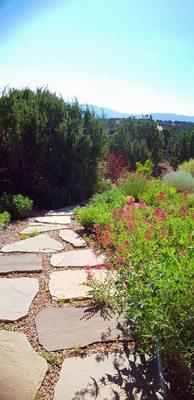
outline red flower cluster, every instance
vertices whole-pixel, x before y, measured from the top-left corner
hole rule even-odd
[[[185,190],[185,191],[182,192],[182,195],[187,198],[190,194],[189,192]]]
[[[139,207],[142,208],[146,208],[147,206],[146,202],[142,200],[140,200],[139,203]]]
[[[85,271],[87,275],[86,279],[89,281],[93,281],[94,279],[94,275],[92,271],[92,269],[89,265],[88,267],[85,267]]]
[[[120,257],[116,260],[117,264],[121,264],[120,265],[124,263],[124,259],[121,257]]]
[[[160,201],[165,200],[167,196],[166,197],[166,192],[162,191],[160,191],[157,196],[158,201]]]
[[[160,230],[159,234],[160,238],[166,238],[168,235],[168,230],[167,230],[163,229],[165,230]]]
[[[150,240],[154,237],[153,236],[150,232],[146,232],[145,235],[146,240]]]
[[[167,215],[166,211],[158,208],[156,208],[153,212],[154,216],[158,218],[158,219],[165,220],[166,220]]]
[[[171,206],[169,209],[169,213],[170,215],[174,215],[175,214],[175,210],[174,207]]]
[[[187,215],[187,211],[185,206],[183,204],[180,208],[180,215],[182,218],[186,218]]]

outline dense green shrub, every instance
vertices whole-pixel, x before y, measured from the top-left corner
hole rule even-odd
[[[95,193],[102,193],[108,190],[112,187],[112,184],[110,180],[108,179],[104,179],[102,178],[97,181],[95,189]]]
[[[142,192],[143,194],[146,190],[148,184],[148,180],[147,179],[143,174],[135,173],[127,173],[129,174],[125,174],[120,180],[118,184],[119,186],[125,194],[125,195],[132,196],[137,200],[141,198]]]
[[[84,227],[88,229],[92,229],[95,223],[96,224],[101,224],[99,225],[104,226],[109,223],[110,223],[112,219],[109,211],[106,205],[104,204],[90,204],[83,208],[76,208],[75,210],[75,214],[78,220]]]
[[[91,204],[96,205],[106,205],[109,210],[113,209],[114,208],[120,208],[124,205],[126,196],[123,190],[118,186],[116,186],[104,192],[105,193],[95,195],[91,200]]]
[[[32,198],[39,207],[57,206],[87,198],[94,192],[97,179],[98,163],[103,156],[107,141],[107,133],[104,120],[96,118],[88,109],[83,111],[76,101],[70,104],[65,103],[63,99],[45,89],[38,89],[34,92],[29,89],[18,90],[12,89],[4,92],[0,98],[0,196],[3,192],[24,194]]]
[[[24,218],[31,209],[32,209],[33,205],[33,201],[28,198],[27,196],[23,196],[20,194],[15,195],[11,196],[10,194],[6,193],[4,193],[1,198],[0,203],[0,205],[2,210],[7,210],[11,215],[13,219],[19,219]]]
[[[166,184],[173,186],[179,191],[188,191],[192,193],[194,193],[194,179],[190,172],[178,171],[173,171],[164,176],[164,178],[163,179]]]
[[[10,214],[8,212],[4,212],[0,214],[0,231],[4,226],[5,224],[10,221]]]
[[[178,170],[191,173],[194,178],[194,159],[190,159],[189,161],[185,161],[185,162],[179,165]]]
[[[154,165],[152,160],[151,159],[147,159],[144,164],[140,162],[136,162],[136,171],[139,173],[146,174],[144,175],[151,176],[153,171]]]

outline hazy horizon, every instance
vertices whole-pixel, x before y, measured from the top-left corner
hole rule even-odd
[[[170,113],[194,116],[194,81],[193,77],[194,67],[194,28],[193,24],[194,10],[194,0],[149,0],[145,1],[141,0],[108,0],[104,2],[100,0],[91,1],[87,0],[44,0],[40,1],[36,0],[2,0],[0,6],[0,35],[1,39],[0,56],[0,88],[3,89],[7,84],[11,87],[21,87],[28,86],[34,88],[47,85],[50,90],[62,94],[63,98],[67,100],[77,97],[80,103],[92,104],[104,108],[130,114]]]

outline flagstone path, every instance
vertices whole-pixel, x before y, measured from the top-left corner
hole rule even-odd
[[[93,297],[89,293],[90,288],[86,285],[87,281],[87,272],[83,269],[79,269],[73,270],[69,269],[64,271],[54,272],[50,274],[49,286],[49,290],[52,297],[56,299],[62,299],[67,300],[72,299],[89,298]],[[104,283],[106,278],[110,274],[108,274],[107,270],[101,269],[93,269],[89,273],[96,281]]]
[[[41,257],[40,257],[35,254],[29,255],[30,254],[27,254],[23,255],[0,255],[0,274],[5,274],[11,272],[34,272],[41,271],[42,269],[42,262]]]
[[[0,330],[0,400],[34,400],[38,390],[41,385],[46,373],[48,366],[46,360],[37,353],[30,344],[26,337],[23,333],[11,332]]]
[[[56,215],[58,216],[45,216],[36,218],[36,221],[42,223],[59,224],[71,224],[71,220],[70,216],[60,216]]]
[[[75,247],[82,247],[86,246],[86,243],[84,239],[79,235],[75,232],[69,229],[64,229],[59,231],[59,237],[65,241],[72,244]]]
[[[39,290],[39,286],[37,278],[0,278],[0,320],[15,321],[27,315],[30,306],[34,298]]]
[[[82,249],[84,250],[71,251],[59,253],[51,257],[51,265],[55,267],[85,267],[87,266],[94,267],[98,265],[103,265],[105,261],[105,256],[102,254],[95,254],[93,250],[89,249]]]
[[[85,285],[87,279],[93,277],[101,282],[106,282],[107,272],[103,267],[105,256],[92,250],[87,245],[81,233],[81,228],[74,218],[73,207],[53,210],[35,216],[18,224],[9,224],[0,234],[0,303],[0,400],[100,400],[127,399],[131,397],[123,391],[130,383],[130,396],[135,393],[134,368],[128,370],[131,339],[129,328],[125,325],[122,317],[117,315],[108,315],[96,305],[88,292],[90,288]],[[139,400],[142,389],[141,372],[137,380],[138,391],[133,398]],[[36,236],[20,240],[20,233],[30,234],[35,231],[41,233]],[[148,394],[148,399],[159,399],[156,395]],[[123,373],[123,383],[119,382]],[[50,234],[41,234],[46,231]]]
[[[63,245],[59,242],[49,237],[49,235],[45,234],[40,234],[40,235],[33,237],[32,237],[9,244],[5,246],[1,249],[1,252],[8,253],[18,252],[27,253],[32,253],[37,252],[46,253],[55,252],[59,251],[63,249]]]

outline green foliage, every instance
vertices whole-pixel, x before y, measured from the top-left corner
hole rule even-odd
[[[11,214],[12,218],[16,219],[20,219],[25,217],[30,210],[32,209],[33,203],[27,196],[22,196],[21,194],[13,195],[13,196],[7,193],[3,193],[3,194],[0,201],[0,206],[2,210],[6,210]]]
[[[20,219],[25,217],[30,210],[32,210],[33,205],[33,201],[27,197],[20,194],[16,195],[15,194],[12,198],[11,213],[12,217],[16,219]]]
[[[184,123],[178,122],[176,123],[160,121],[160,125],[163,127],[163,131],[159,131],[156,124],[151,117],[144,117],[138,121],[134,118],[119,120],[112,119],[108,121],[109,127],[111,133],[110,140],[110,151],[116,154],[120,154],[124,159],[127,164],[130,163],[134,166],[136,162],[144,163],[149,158],[153,160],[155,167],[163,159],[168,160],[175,167],[182,162],[190,158],[194,158],[194,124]]]
[[[34,231],[30,233],[26,233],[20,234],[20,239],[23,240],[27,239],[28,238],[34,237],[39,235],[40,234],[36,231]]]
[[[183,123],[179,125],[183,128],[178,129],[178,127],[171,124],[171,125],[166,127],[163,132],[165,147],[165,156],[171,163],[175,168],[182,162],[191,158],[194,158],[194,124],[188,124],[187,128]]]
[[[112,187],[111,181],[108,179],[99,179],[97,182],[95,189],[95,193],[102,193],[108,190]]]
[[[115,278],[114,274],[110,271],[107,271],[105,278],[103,273],[101,279],[95,279],[91,271],[93,270],[89,271],[89,272],[90,276],[89,274],[90,279],[88,279],[85,283],[84,281],[84,286],[88,286],[88,295],[90,295],[98,305],[112,308],[114,304],[115,284]]]
[[[83,208],[76,208],[75,210],[75,214],[78,220],[84,227],[91,230],[94,224],[99,224],[103,226],[104,226],[110,222],[111,222],[111,216],[106,206],[107,205],[99,204],[91,204]]]
[[[126,196],[132,196],[137,200],[141,198],[141,196],[146,190],[148,184],[148,180],[147,179],[144,175],[137,173],[128,173],[122,178],[120,180],[118,185],[122,190]]]
[[[94,196],[91,200],[91,204],[94,205],[99,205],[106,206],[107,210],[110,210],[114,208],[119,208],[123,206],[124,205],[126,196],[123,190],[119,186],[115,186],[117,187],[114,187],[101,194],[98,194]]]
[[[163,181],[167,184],[175,187],[177,191],[187,191],[193,193],[194,193],[194,178],[191,174],[190,172],[178,171],[173,171],[164,176]]]
[[[141,162],[136,162],[136,171],[139,173],[146,174],[144,175],[151,176],[152,174],[154,165],[151,159],[147,159],[143,165]]]
[[[0,216],[0,230],[3,228],[6,223],[10,221],[10,215],[9,213],[5,211],[6,212],[1,213]]]
[[[97,194],[91,199],[90,203],[86,207],[77,209],[76,214],[77,218],[82,225],[88,229],[91,229],[95,224],[99,224],[104,226],[112,221],[111,211],[114,209],[119,209],[123,207],[126,200],[126,196],[133,196],[137,199],[140,199],[141,195],[145,191],[148,184],[147,178],[143,175],[134,173],[135,174],[128,173],[123,177],[121,178],[117,186],[111,188],[103,193]]]
[[[159,192],[164,192],[167,194],[166,199],[166,204],[172,204],[174,203],[177,196],[176,190],[174,187],[170,186],[161,180],[159,179],[151,179],[147,181],[147,186],[145,192],[142,194],[141,199],[147,203],[149,205],[155,206],[155,207],[159,205],[159,201],[157,196]]]
[[[144,201],[140,201],[138,208],[133,198],[128,199],[123,208],[112,212],[112,223],[105,227],[98,226],[95,230],[96,234],[97,246],[107,250],[109,261],[109,267],[116,268],[118,275],[116,299],[118,310],[123,310],[130,325],[135,342],[137,351],[153,355],[153,346],[158,343],[166,368],[171,369],[172,364],[177,371],[184,371],[184,378],[189,388],[190,383],[191,365],[192,315],[193,296],[192,292],[193,256],[194,199],[186,193],[176,193],[176,190],[157,180],[152,180],[150,186],[149,206]],[[151,200],[155,192],[155,199],[152,205]]]
[[[194,178],[194,159],[190,159],[189,161],[185,161],[185,162],[179,165],[178,170],[181,171],[187,172],[191,173]]]
[[[164,151],[164,140],[163,133],[158,130],[155,122],[150,118],[141,120],[137,120],[133,118],[131,118],[124,120],[116,122],[113,134],[112,134],[110,142],[110,151],[116,154],[120,154],[124,159],[127,164],[130,163],[134,165],[138,161],[144,164],[148,158],[153,160],[154,164],[158,164],[162,159]]]
[[[83,111],[76,101],[70,104],[65,103],[63,99],[45,89],[38,89],[34,92],[28,88],[21,90],[11,89],[4,92],[0,99],[0,182],[1,194],[5,191],[12,194],[19,193],[29,196],[40,207],[58,206],[89,197],[94,191],[97,178],[98,164],[102,157],[108,143],[106,127],[103,119],[97,119],[90,110]]]

